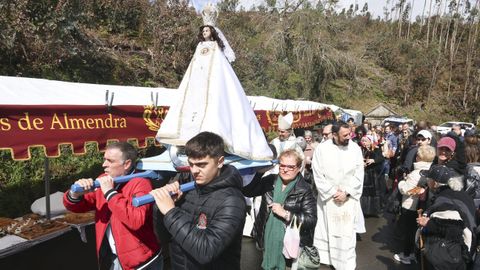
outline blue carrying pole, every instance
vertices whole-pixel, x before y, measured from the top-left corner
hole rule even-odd
[[[146,170],[148,171],[133,174],[116,177],[113,180],[115,184],[117,184],[127,182],[132,179],[137,177],[144,178],[157,179],[162,177],[156,172],[150,170]],[[71,191],[77,193],[82,192],[84,191],[83,187],[77,184],[73,184],[71,187]],[[94,183],[93,189],[100,187],[100,184],[98,180],[95,180]]]
[[[133,198],[132,203],[133,206],[137,207],[141,206],[145,204],[151,203],[155,201],[153,196],[149,194],[139,197]],[[183,192],[187,192],[192,190],[195,189],[195,181],[193,181],[180,185],[180,190]],[[171,193],[171,195],[175,195],[173,194]]]

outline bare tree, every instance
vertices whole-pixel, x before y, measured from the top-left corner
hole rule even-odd
[[[440,43],[438,46],[437,58],[435,64],[435,65],[432,69],[432,77],[427,93],[428,93],[427,98],[427,104],[430,102],[431,98],[432,91],[436,83],[438,72],[441,61],[442,58],[440,57],[442,56],[441,52]]]
[[[441,0],[435,0],[435,18],[432,33],[432,38],[431,36],[432,43],[435,39],[435,37],[437,33],[437,29],[439,24],[440,21],[441,23],[441,16],[440,12],[441,6],[443,1]]]
[[[448,27],[446,27],[446,25],[450,25],[450,20],[447,18],[446,20],[445,17],[448,17],[446,10],[448,6],[444,5],[444,10],[441,16],[440,20],[441,28],[438,41],[438,43],[441,53],[443,50],[442,43],[444,39],[444,35],[445,37],[445,43],[447,39],[448,41],[448,33],[449,35]],[[444,32],[445,30],[445,34]]]
[[[398,4],[396,6],[398,9],[398,38],[401,38],[402,31],[403,17],[403,11],[406,0],[400,0]]]
[[[478,7],[480,0],[477,0],[473,9],[470,9],[469,12],[468,22],[469,26],[466,53],[466,73],[463,92],[463,106],[466,111],[468,108],[468,103],[469,89],[471,77],[472,63],[472,59],[474,59],[476,54],[476,49],[475,51],[477,37],[478,33],[479,24],[474,21],[478,11]],[[478,95],[478,85],[477,87],[477,91],[476,95]]]
[[[385,5],[383,8],[385,18],[384,16],[384,20],[386,21],[390,20],[389,19],[390,14],[389,7],[388,8],[390,1],[391,0],[386,0]]]
[[[461,3],[461,0],[455,1],[457,0],[452,0],[451,2],[452,8],[456,9],[453,15],[453,28],[450,40],[449,57],[450,62],[449,69],[449,77],[447,89],[447,97],[450,96],[452,80],[452,76],[453,66],[455,60],[456,52],[456,48],[457,34],[459,25],[460,15],[459,11]]]
[[[476,101],[478,101],[480,96],[480,70],[477,70],[476,78],[475,80],[476,86],[475,90],[474,99]]]
[[[414,4],[415,0],[413,0],[411,1],[411,5],[410,16],[408,22],[407,35],[407,39],[411,38],[410,37],[410,34],[411,26],[413,18],[413,12]]]
[[[428,12],[427,25],[427,29],[426,44],[428,48],[430,35],[430,30],[431,14],[432,4],[433,0],[430,0],[429,10]]]
[[[423,28],[424,24],[424,19],[426,6],[427,0],[424,0],[424,5],[422,10],[421,23],[421,28],[422,26],[421,30]]]

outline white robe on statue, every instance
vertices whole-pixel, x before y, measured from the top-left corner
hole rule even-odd
[[[362,194],[364,173],[363,158],[360,147],[351,141],[349,142],[348,146],[338,146],[333,143],[333,140],[329,140],[319,145],[315,150],[312,163],[312,167],[316,186],[318,190],[317,209],[318,221],[315,229],[314,240],[314,246],[318,249],[321,263],[334,266],[338,270],[346,270],[355,269],[356,265],[356,233],[365,233],[364,221],[359,200]],[[350,195],[347,201],[341,204],[334,203],[333,196],[338,189],[345,191]]]
[[[224,140],[226,147],[226,152],[251,160],[272,160],[272,154],[262,130],[251,106],[239,81],[230,64],[215,41],[208,41],[199,43],[189,66],[179,87],[179,99],[170,108],[165,119],[162,123],[156,137],[160,143],[175,145],[185,145],[187,141],[199,133],[205,131],[209,131],[220,135]]]

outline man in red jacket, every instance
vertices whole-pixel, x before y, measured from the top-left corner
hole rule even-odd
[[[133,146],[126,142],[117,142],[108,145],[104,157],[103,165],[105,173],[99,177],[100,187],[92,191],[94,179],[80,179],[74,183],[83,187],[85,191],[80,193],[68,191],[64,194],[64,204],[67,209],[73,212],[84,212],[95,210],[96,246],[100,269],[109,269],[113,270],[122,269],[128,269],[159,270],[163,269],[163,259],[159,245],[154,234],[152,218],[152,203],[139,207],[133,207],[131,202],[134,197],[146,195],[152,190],[150,180],[143,178],[135,178],[123,184],[114,184],[112,178],[133,173],[137,152]]]

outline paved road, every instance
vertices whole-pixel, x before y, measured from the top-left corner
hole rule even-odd
[[[395,244],[395,240],[392,238],[394,225],[393,223],[393,216],[386,214],[387,215],[377,218],[371,217],[365,219],[367,231],[367,233],[361,235],[361,240],[357,242],[357,270],[388,270],[392,269],[407,270],[421,269],[419,264],[403,265],[394,261],[393,258],[393,248]],[[249,238],[244,238],[242,249],[242,270],[260,270],[261,260],[261,253],[255,249],[253,240]],[[328,266],[321,266],[320,270],[329,269],[331,268]]]

